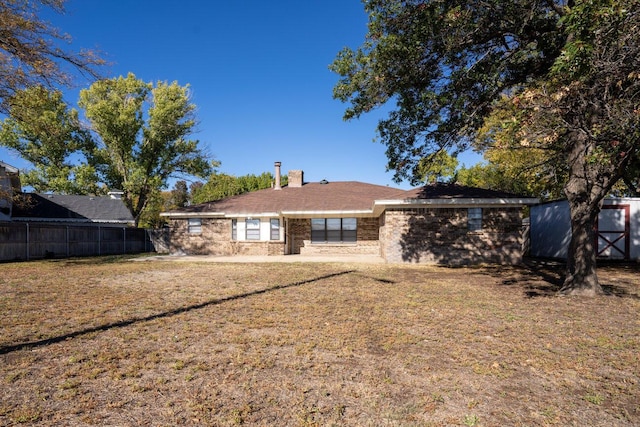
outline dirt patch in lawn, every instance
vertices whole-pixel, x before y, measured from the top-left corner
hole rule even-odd
[[[3,264],[0,280],[0,425],[153,425],[432,426],[517,426],[550,425],[631,426],[640,424],[640,294],[640,267],[636,265],[601,266],[598,273],[609,295],[593,299],[556,297],[560,274],[556,265],[539,263],[520,268],[492,267],[448,269],[435,267],[329,263],[255,264],[176,262],[134,263],[115,258]]]

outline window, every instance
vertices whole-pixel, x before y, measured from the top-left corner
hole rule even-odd
[[[232,235],[231,237],[233,241],[237,240],[237,219],[232,219],[231,226],[232,224]]]
[[[342,218],[342,241],[347,242],[356,242],[357,228],[357,222],[356,218]]]
[[[260,219],[246,219],[245,223],[246,227],[246,240],[260,240]]]
[[[313,218],[315,219],[311,219],[311,241],[314,242],[322,241],[326,241],[325,234],[325,219],[317,219]]]
[[[468,230],[473,232],[482,230],[482,208],[468,208]]]
[[[279,219],[275,218],[274,218],[270,220],[270,239],[273,240],[279,240],[280,238],[280,223]]]
[[[311,220],[311,237],[312,243],[338,242],[349,243],[356,242],[357,224],[357,218],[316,218]]]
[[[199,234],[202,232],[202,228],[201,219],[199,218],[191,218],[189,219],[188,220],[188,233],[193,234]]]

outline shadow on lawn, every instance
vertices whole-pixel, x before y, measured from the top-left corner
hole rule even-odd
[[[563,284],[565,271],[565,263],[552,260],[527,258],[520,267],[508,267],[491,269],[491,275],[502,280],[501,285],[512,286],[523,286],[525,295],[530,298],[543,297],[556,297]],[[605,261],[598,261],[598,273],[603,273],[600,277],[600,283],[605,295],[626,298],[639,299],[640,295],[629,291],[635,285],[627,280],[623,280],[614,277],[616,271],[633,274],[637,271],[640,275],[640,264]]]
[[[326,279],[353,273],[356,270],[347,270],[293,283],[275,286],[246,293],[208,301],[201,303],[185,307],[181,307],[173,310],[152,315],[145,317],[130,319],[98,326],[46,339],[0,347],[0,355],[6,354],[16,351],[36,348],[50,345],[81,336],[97,332],[101,332],[113,329],[126,327],[135,324],[173,316],[207,307],[271,292],[283,289],[300,286]]]

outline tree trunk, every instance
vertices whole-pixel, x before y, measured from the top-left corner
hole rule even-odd
[[[611,180],[610,174],[603,173],[604,169],[601,164],[595,164],[590,153],[593,148],[587,136],[581,132],[573,132],[568,157],[569,174],[564,190],[569,203],[571,227],[572,234],[568,250],[565,281],[559,293],[570,295],[577,295],[594,296],[603,293],[596,274],[596,259],[597,255],[596,236],[596,223],[604,198],[615,181]]]
[[[596,296],[603,293],[597,277],[596,266],[597,249],[596,244],[596,222],[600,207],[592,208],[590,203],[580,203],[575,200],[569,200],[570,207],[571,229],[572,233],[568,251],[565,281],[559,293],[570,295]]]

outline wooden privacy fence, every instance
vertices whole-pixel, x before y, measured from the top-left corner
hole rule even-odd
[[[167,234],[162,230],[157,231],[138,228],[91,225],[60,225],[29,223],[0,223],[0,261],[29,260],[47,258],[58,258],[92,256],[126,254],[160,251],[164,251],[164,243]]]

